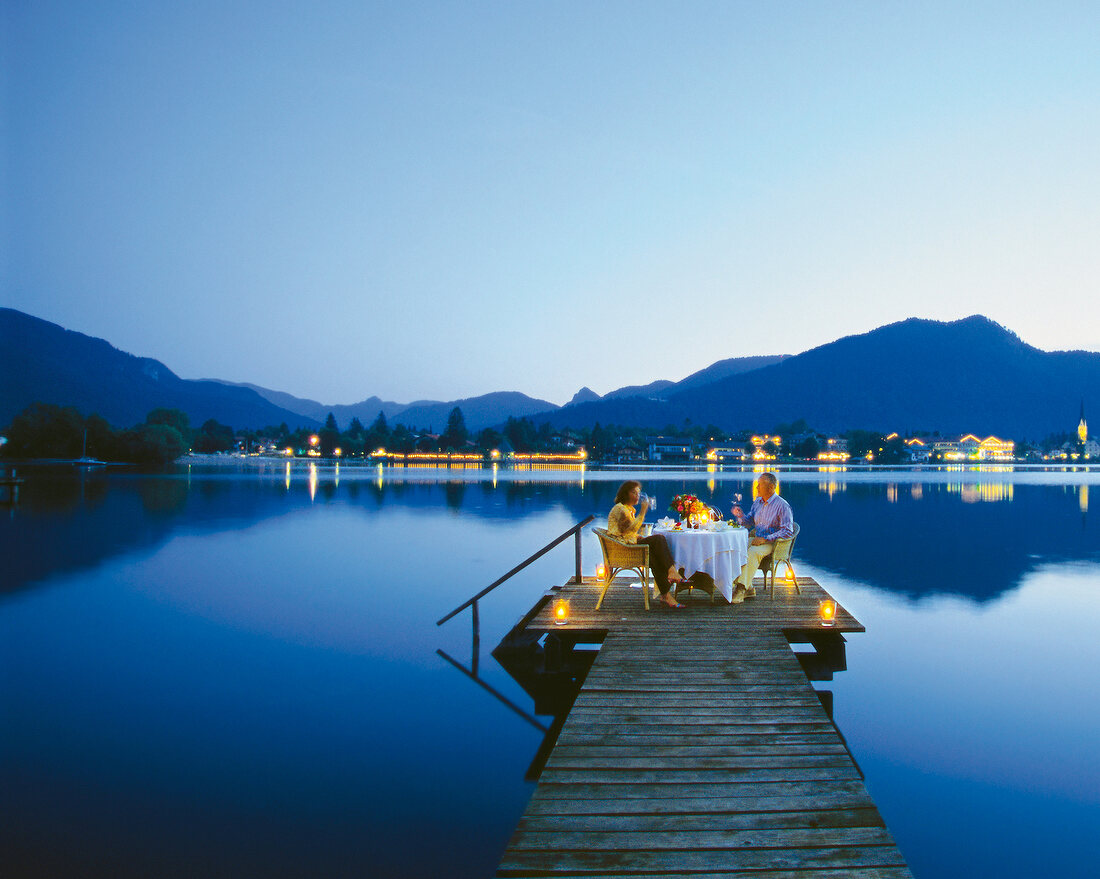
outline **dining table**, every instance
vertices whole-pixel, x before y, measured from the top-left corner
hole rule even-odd
[[[732,526],[724,521],[697,528],[678,528],[657,524],[653,531],[664,536],[677,567],[684,568],[689,577],[698,572],[706,573],[713,579],[715,586],[728,602],[732,599],[734,587],[733,583],[747,559],[748,539],[748,530],[740,526]]]

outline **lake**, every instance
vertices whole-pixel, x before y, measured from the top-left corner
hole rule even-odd
[[[543,557],[480,602],[480,679],[498,694],[479,686],[438,652],[469,668],[473,660],[469,610],[439,628],[435,621],[590,513],[602,524],[621,479],[637,476],[663,508],[675,493],[690,491],[728,510],[734,491],[751,498],[752,472],[430,470],[316,466],[302,462],[179,468],[168,474],[27,468],[19,507],[0,510],[0,862],[5,876],[490,876],[534,787],[525,777],[552,718],[535,714],[531,696],[490,656],[490,650],[542,593],[572,574],[572,540]],[[868,632],[848,638],[847,669],[817,688],[833,691],[834,717],[915,876],[1094,876],[1094,829],[1100,821],[1100,716],[1095,675],[1100,665],[1100,509],[1089,515],[1089,490],[1100,505],[1100,473],[993,470],[780,472],[781,489],[802,529],[794,554],[799,575],[814,577],[861,620]],[[584,537],[584,572],[593,573],[600,551],[589,532]]]

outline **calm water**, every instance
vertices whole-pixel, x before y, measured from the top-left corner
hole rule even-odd
[[[490,876],[533,788],[523,777],[543,738],[530,696],[487,654],[540,593],[571,574],[572,543],[552,552],[482,602],[480,676],[521,711],[506,706],[437,655],[440,648],[467,666],[472,659],[469,611],[440,628],[435,620],[580,519],[609,510],[621,473],[488,474],[482,471],[313,470],[300,463],[295,469],[182,471],[169,476],[29,470],[21,506],[0,518],[0,862],[5,876]],[[1100,473],[784,473],[781,487],[803,529],[795,552],[799,573],[814,576],[856,614],[869,630],[848,640],[848,669],[831,682],[836,718],[895,837],[917,876],[1094,876],[1094,834],[1100,818],[1100,713],[1095,676],[1100,664],[1100,509],[1089,515],[1088,490],[1100,505]],[[733,491],[748,493],[751,473],[642,475],[662,505],[687,489],[728,507]],[[599,551],[591,533],[585,539],[585,569],[591,573]]]

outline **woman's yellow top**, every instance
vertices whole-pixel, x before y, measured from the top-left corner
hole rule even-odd
[[[643,519],[636,516],[634,508],[624,503],[620,503],[615,505],[609,513],[607,530],[611,535],[630,543],[637,543],[637,534],[643,523]]]

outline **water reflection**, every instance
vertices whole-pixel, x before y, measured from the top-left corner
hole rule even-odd
[[[1013,485],[1009,483],[947,483],[947,491],[959,494],[963,503],[997,502],[1013,500]]]
[[[344,468],[278,462],[267,472],[240,474],[189,468],[185,474],[150,476],[65,471],[31,475],[18,507],[0,528],[0,548],[17,560],[4,588],[12,591],[57,571],[97,564],[114,554],[164,542],[175,530],[212,529],[286,514],[303,504],[345,504],[371,515],[382,509],[426,510],[441,507],[461,516],[487,520],[508,520],[538,512],[563,511],[575,522],[593,513],[600,519],[611,506],[620,478],[640,475],[663,504],[680,492],[693,492],[727,515],[735,492],[751,497],[753,475],[746,471],[724,474],[602,473],[564,465],[543,465],[559,472],[540,474],[492,469],[468,473],[456,467],[422,473],[412,468]],[[797,555],[812,565],[893,591],[913,595],[956,593],[986,599],[1013,589],[1042,560],[1086,561],[1100,559],[1100,532],[1088,520],[1088,482],[1068,483],[1062,474],[1017,474],[1010,478],[961,479],[954,471],[902,480],[895,475],[876,481],[863,473],[846,473],[822,483],[813,473],[781,474],[781,492],[792,505],[801,528]],[[587,535],[585,556],[598,557],[594,536]]]
[[[639,476],[662,501],[689,490],[727,511],[734,492],[750,493],[753,473],[531,472],[310,467],[281,461],[258,473],[193,469],[174,475],[39,473],[29,480],[15,514],[0,521],[0,550],[6,563],[0,624],[4,655],[0,805],[4,852],[20,864],[52,856],[59,875],[79,875],[81,863],[124,864],[113,875],[211,875],[312,875],[367,874],[490,875],[531,791],[520,780],[534,765],[564,696],[540,694],[529,668],[478,660],[466,624],[437,628],[433,621],[587,514],[606,515],[620,480]],[[823,693],[867,777],[869,787],[917,875],[1082,875],[1099,811],[1095,743],[1100,727],[1092,693],[1100,540],[1087,515],[1091,474],[819,474],[780,475],[802,529],[796,551],[799,573],[815,576],[868,626],[841,658],[848,669]],[[487,645],[498,641],[544,590],[572,572],[572,549],[565,546],[493,593],[481,610]],[[812,676],[830,679],[833,670],[811,657],[800,659]],[[435,651],[471,660],[462,675]],[[586,565],[597,559],[595,543],[585,545]]]
[[[1100,758],[1094,744],[1100,733],[1100,708],[1081,694],[1092,690],[1093,670],[1100,661],[1100,645],[1093,635],[1100,620],[1100,564],[1079,563],[1041,564],[1027,573],[1014,591],[984,604],[962,595],[941,595],[914,602],[863,583],[832,577],[829,588],[868,626],[868,633],[850,642],[848,671],[832,686],[842,697],[837,719],[866,774],[871,792],[916,876],[1091,876],[1091,828],[1100,817]]]

